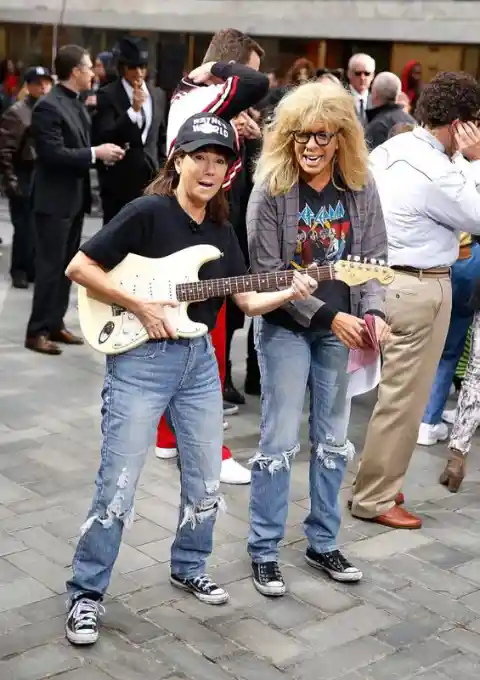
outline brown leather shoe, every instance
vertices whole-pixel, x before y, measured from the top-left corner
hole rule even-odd
[[[70,345],[82,345],[85,343],[81,337],[75,335],[70,331],[65,328],[61,330],[50,334],[50,339],[54,342]]]
[[[466,472],[466,456],[459,451],[453,450],[445,468],[439,479],[440,484],[446,486],[450,492],[455,493],[457,492],[462,482]]]
[[[395,497],[394,501],[397,506],[403,505],[405,502],[405,498],[403,493],[399,492]],[[347,505],[348,509],[351,510],[352,508],[352,499],[348,500]]]
[[[397,529],[420,529],[422,525],[422,520],[409,512],[403,507],[396,505],[385,513],[371,519],[371,521],[378,523],[382,525]]]
[[[45,335],[44,334],[35,337],[27,338],[25,341],[25,347],[30,350],[43,354],[54,355],[59,355],[63,352],[60,348]]]

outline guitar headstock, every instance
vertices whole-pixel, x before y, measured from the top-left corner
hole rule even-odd
[[[393,281],[395,277],[395,272],[389,267],[385,266],[385,261],[365,258],[363,262],[358,256],[352,259],[349,255],[347,260],[340,260],[334,264],[335,275],[335,279],[340,280],[350,286],[360,285],[370,280],[375,279],[379,281],[382,285],[390,285]]]

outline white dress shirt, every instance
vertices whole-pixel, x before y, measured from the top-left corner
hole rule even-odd
[[[451,266],[458,257],[460,232],[464,231],[480,235],[480,161],[468,162],[460,153],[451,158],[445,152],[443,145],[425,129],[417,128],[411,132],[399,134],[378,147],[370,154],[371,166],[377,186],[384,215],[388,238],[388,257],[390,265],[409,266],[422,269]]]
[[[369,101],[369,92],[368,90],[361,94],[356,91],[351,85],[350,90],[354,99],[355,108],[359,117],[363,123],[367,121],[366,113]]]
[[[152,99],[145,82],[143,81],[141,89],[145,92],[147,96],[142,108],[144,110],[146,121],[145,127],[142,132],[142,142],[145,144],[152,121],[153,112]],[[143,119],[141,111],[135,111],[132,106],[126,111],[129,117],[132,122],[137,124],[141,129],[143,124]],[[131,103],[133,100],[133,87],[126,79],[122,79],[122,84]]]

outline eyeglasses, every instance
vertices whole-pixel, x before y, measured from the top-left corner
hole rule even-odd
[[[369,71],[361,70],[357,71],[354,71],[355,76],[360,77],[361,75],[365,75],[367,77],[371,76],[373,74]]]
[[[312,136],[318,146],[327,146],[336,134],[337,133],[326,132],[328,131],[316,132],[311,132],[307,131],[303,132],[297,131],[293,133],[294,140],[299,144],[305,145],[308,143]]]

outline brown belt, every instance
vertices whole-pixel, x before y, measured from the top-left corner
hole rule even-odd
[[[414,267],[406,266],[391,266],[392,269],[403,273],[419,277],[420,278],[426,277],[439,278],[450,278],[451,273],[451,269],[448,267],[440,267],[425,269],[419,269]]]
[[[470,244],[464,244],[466,245],[461,245],[459,251],[458,260],[462,260],[470,258],[472,254],[472,245]]]

